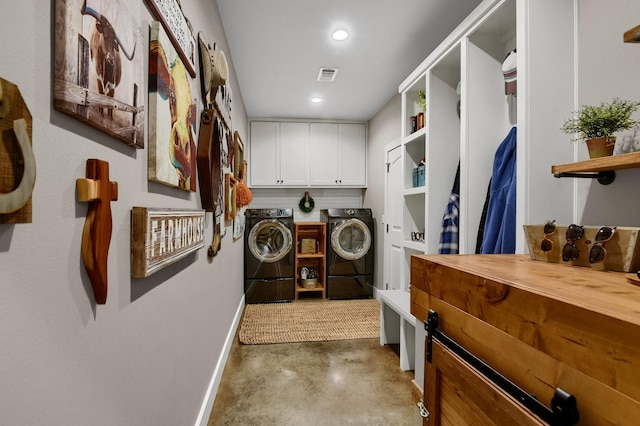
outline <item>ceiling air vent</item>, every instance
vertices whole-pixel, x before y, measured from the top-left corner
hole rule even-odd
[[[329,82],[333,82],[338,71],[338,69],[336,68],[330,68],[322,67],[324,68],[320,68],[317,79],[319,81]]]

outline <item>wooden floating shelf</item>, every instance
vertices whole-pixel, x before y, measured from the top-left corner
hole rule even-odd
[[[640,43],[640,25],[637,26],[625,32],[623,37],[624,41],[624,42],[633,43]]]
[[[556,173],[577,172],[597,172],[610,171],[640,167],[640,152],[634,152],[632,153],[598,158],[577,162],[555,165],[551,166],[551,172],[555,175]]]

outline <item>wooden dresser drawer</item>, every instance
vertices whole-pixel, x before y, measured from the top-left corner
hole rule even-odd
[[[606,272],[535,261],[524,255],[421,255],[412,257],[411,300],[412,315],[426,323],[430,308],[439,314],[439,330],[549,407],[557,387],[576,397],[581,424],[634,424],[640,416],[640,288],[627,282],[622,272]],[[433,366],[425,360],[425,403],[427,407],[442,398],[429,394],[438,391],[428,377]],[[498,418],[494,418],[495,424],[501,424]],[[431,424],[441,424],[433,419]]]

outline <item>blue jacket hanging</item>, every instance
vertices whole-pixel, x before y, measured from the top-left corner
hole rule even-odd
[[[484,254],[515,253],[516,217],[516,160],[517,130],[514,126],[497,150],[494,160],[490,194],[481,252]]]

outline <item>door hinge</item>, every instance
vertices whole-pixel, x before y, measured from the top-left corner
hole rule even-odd
[[[386,163],[387,173],[389,173],[390,169],[390,164],[392,163],[388,162]]]

